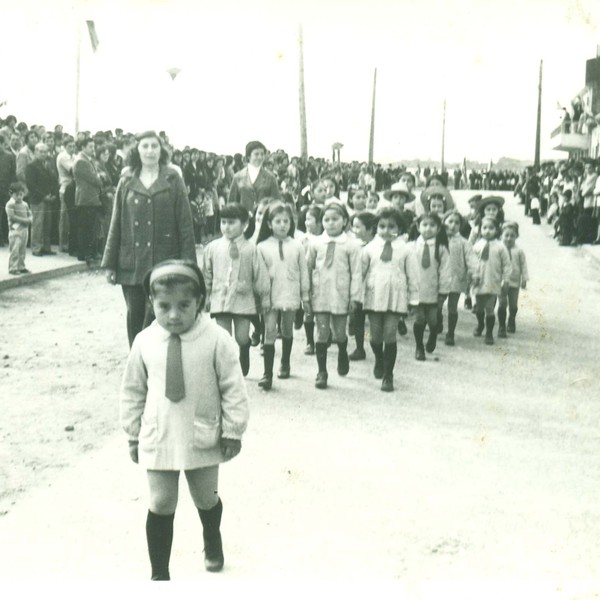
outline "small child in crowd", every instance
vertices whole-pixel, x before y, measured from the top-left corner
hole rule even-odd
[[[371,347],[375,356],[374,377],[382,380],[381,391],[394,391],[393,374],[397,353],[396,333],[400,316],[407,314],[409,304],[416,307],[419,303],[419,292],[417,287],[419,275],[415,259],[410,247],[401,237],[407,227],[397,209],[387,208],[379,212],[377,219],[377,235],[362,251],[362,268],[364,283],[364,310],[369,316]]]
[[[365,326],[365,314],[363,310],[362,304],[360,304],[355,312],[350,314],[349,319],[349,334],[354,335],[356,343],[356,349],[348,356],[351,361],[363,360],[367,358],[364,348]],[[361,212],[354,215],[351,220],[352,224],[352,232],[363,248],[373,240],[375,234],[377,219],[372,213],[366,212]]]
[[[249,333],[251,317],[255,316],[260,308],[263,312],[269,308],[269,295],[270,289],[268,277],[264,264],[258,257],[255,244],[245,238],[244,233],[249,218],[248,211],[238,203],[229,203],[220,212],[220,217],[222,237],[210,242],[205,249],[203,259],[203,271],[206,283],[206,308],[216,320],[218,324],[231,334],[233,325],[234,335],[239,347],[239,359],[244,376],[248,374],[250,363],[250,340]]]
[[[438,314],[438,306],[440,295],[447,295],[451,287],[451,270],[447,235],[439,216],[433,213],[421,215],[418,220],[419,237],[413,242],[412,248],[418,269],[419,304],[415,308],[416,315],[413,329],[416,345],[415,359],[421,361],[426,359],[425,350],[430,354],[436,349],[438,330],[437,318]],[[423,343],[424,333],[426,324],[429,328],[429,336],[425,347]]]
[[[361,245],[345,232],[349,220],[347,211],[340,203],[332,202],[324,208],[322,223],[325,232],[311,243],[308,254],[308,267],[311,280],[311,303],[317,329],[317,337],[316,350],[318,369],[315,385],[318,389],[325,389],[328,383],[327,360],[327,353],[330,330],[332,333],[332,342],[338,344],[338,374],[344,376],[349,372],[349,360],[347,352],[347,338],[346,329],[348,313],[354,312],[362,300]]]
[[[506,333],[515,333],[516,329],[515,321],[518,310],[519,289],[525,289],[529,276],[525,254],[521,248],[516,245],[516,240],[519,236],[519,225],[515,222],[505,222],[502,228],[501,239],[507,250],[510,257],[512,269],[508,282],[508,288],[503,287],[499,299],[498,317],[499,323],[498,338],[506,338]],[[508,325],[506,325],[507,305],[509,310]]]
[[[474,331],[475,337],[481,337],[485,326],[485,344],[494,345],[493,331],[495,323],[495,305],[499,294],[508,288],[512,271],[511,260],[506,246],[498,240],[498,225],[494,218],[486,216],[482,219],[480,227],[481,231],[481,238],[474,244],[473,249],[478,260],[478,283],[473,285],[473,292],[476,298],[476,307],[477,325]]]
[[[218,464],[234,457],[241,451],[241,439],[248,422],[248,397],[235,346],[230,336],[202,311],[206,294],[204,280],[197,264],[182,260],[168,260],[156,265],[145,278],[144,285],[153,307],[156,320],[136,336],[129,355],[120,391],[120,413],[122,426],[129,437],[129,451],[131,459],[146,469],[150,492],[150,500],[146,523],[146,533],[153,580],[170,580],[169,568],[180,471],[184,470],[192,499],[199,513],[203,529],[205,569],[219,572],[225,565],[220,528],[223,505],[218,494]]]
[[[282,355],[278,378],[287,379],[290,375],[290,358],[293,342],[294,315],[302,303],[305,313],[311,314],[309,298],[310,286],[304,248],[300,242],[294,239],[294,222],[293,211],[289,204],[277,201],[269,205],[262,221],[257,241],[257,252],[267,271],[270,285],[268,309],[263,311],[265,327],[264,356],[264,373],[258,384],[263,390],[268,391],[272,386],[274,358],[278,319],[281,318]]]
[[[5,207],[7,217],[9,233],[8,232],[9,250],[9,274],[13,275],[26,274],[31,272],[25,266],[26,249],[28,240],[28,229],[32,222],[32,213],[27,202],[23,201],[27,190],[26,186],[21,182],[16,182],[11,184],[9,188],[10,198]]]
[[[450,261],[451,281],[448,296],[448,328],[445,338],[445,345],[454,346],[455,342],[454,336],[458,318],[458,304],[461,293],[468,294],[469,283],[478,283],[477,260],[470,244],[460,233],[463,226],[463,218],[457,210],[451,210],[445,214],[443,223],[448,237]],[[446,297],[442,295],[439,302],[438,311],[438,333],[443,332],[443,319],[442,310]]]

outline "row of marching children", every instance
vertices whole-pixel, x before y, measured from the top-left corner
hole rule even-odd
[[[405,317],[414,315],[415,360],[423,361],[436,347],[438,334],[443,331],[442,308],[447,301],[448,320],[445,344],[454,347],[460,294],[474,299],[477,322],[473,335],[485,337],[485,344],[494,344],[495,308],[498,300],[499,338],[515,332],[519,290],[526,287],[528,276],[525,255],[515,242],[520,232],[517,223],[504,221],[501,196],[471,198],[471,214],[464,218],[448,201],[448,193],[433,187],[426,196],[422,213],[418,216],[406,206],[411,197],[409,190],[393,188],[374,206],[366,208],[364,194],[357,193],[347,203],[327,197],[322,182],[314,183],[311,203],[297,212],[292,201],[262,199],[252,216],[238,203],[227,204],[220,213],[222,237],[210,243],[204,250],[203,267],[207,290],[206,308],[221,326],[234,335],[244,376],[250,371],[250,346],[263,342],[264,373],[258,384],[264,391],[272,388],[276,338],[281,337],[280,379],[289,378],[294,325],[305,328],[307,343],[305,354],[317,355],[316,389],[328,387],[328,349],[337,344],[337,374],[348,375],[351,361],[364,359],[365,322],[368,317],[371,348],[375,358],[373,376],[381,382],[381,391],[394,391],[393,374],[397,353],[397,332],[406,334]],[[349,316],[357,348],[349,355],[347,329]]]

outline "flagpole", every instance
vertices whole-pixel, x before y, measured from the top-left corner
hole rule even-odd
[[[446,99],[444,99],[443,106],[443,113],[442,134],[442,138],[441,161],[441,173],[445,172],[444,171],[445,165],[445,133],[446,111]]]
[[[307,133],[306,110],[305,95],[304,72],[303,43],[303,28],[300,23],[299,30],[299,35],[298,39],[299,45],[299,101],[300,121],[301,157],[306,159],[308,157],[307,140]]]
[[[376,88],[377,72],[377,68],[374,69],[373,88],[372,100],[371,121],[370,130],[369,149],[368,162],[370,167],[373,163],[374,147],[374,139],[375,117]]]
[[[542,80],[543,60],[540,60],[539,74],[538,93],[537,117],[536,128],[535,152],[534,161],[534,167],[537,169],[540,165],[540,147],[541,125],[541,108],[542,86]]]
[[[80,118],[80,75],[81,53],[81,26],[78,18],[77,23],[77,36],[76,59],[76,94],[75,117],[75,136],[79,132]]]

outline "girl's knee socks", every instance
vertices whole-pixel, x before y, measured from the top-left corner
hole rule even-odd
[[[173,528],[174,514],[168,515],[159,515],[149,510],[146,523],[146,533],[149,556],[152,570],[152,580],[170,580],[169,566],[173,535]]]
[[[327,343],[317,342],[315,345],[316,356],[318,365],[318,369],[319,373],[327,373]]]

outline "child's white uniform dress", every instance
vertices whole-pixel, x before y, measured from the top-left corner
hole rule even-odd
[[[358,241],[352,238],[346,232],[331,239],[326,232],[311,242],[308,253],[308,266],[311,279],[311,304],[313,313],[328,313],[338,315],[348,314],[351,301],[362,302],[362,286],[361,247]],[[327,251],[330,243],[336,244],[331,265],[327,264]]]
[[[439,262],[435,257],[435,238],[427,241],[420,235],[415,241],[410,244],[417,266],[418,276],[419,303],[430,304],[437,304],[439,294],[448,294],[451,286],[451,279],[450,258],[448,249],[445,246],[439,245]],[[422,259],[426,243],[429,246],[430,266],[425,269],[422,265]]]
[[[408,313],[408,304],[415,305],[419,304],[418,283],[418,270],[414,256],[409,245],[401,239],[397,239],[392,242],[392,257],[390,261],[382,261],[381,256],[385,246],[385,241],[378,235],[362,249],[362,268],[364,283],[364,291],[363,310],[377,312]]]
[[[459,233],[449,237],[450,270],[451,274],[450,293],[468,293],[469,283],[477,273],[478,263],[471,244]]]
[[[185,389],[186,395],[180,402],[174,402],[165,397],[167,350],[170,334],[155,321],[136,336],[129,355],[120,391],[121,423],[130,440],[139,440],[139,463],[143,468],[153,470],[187,470],[216,465],[224,461],[220,446],[220,436],[240,440],[246,428],[249,416],[247,391],[239,363],[238,348],[229,333],[218,325],[205,313],[201,313],[190,330],[180,335]]]
[[[509,281],[512,271],[512,267],[510,257],[507,249],[501,241],[497,240],[492,240],[488,242],[482,238],[477,241],[473,247],[473,251],[478,259],[478,272],[480,279],[479,285],[473,286],[472,293],[476,295],[500,295],[503,281]],[[485,260],[480,259],[486,244],[489,243],[489,258]]]

